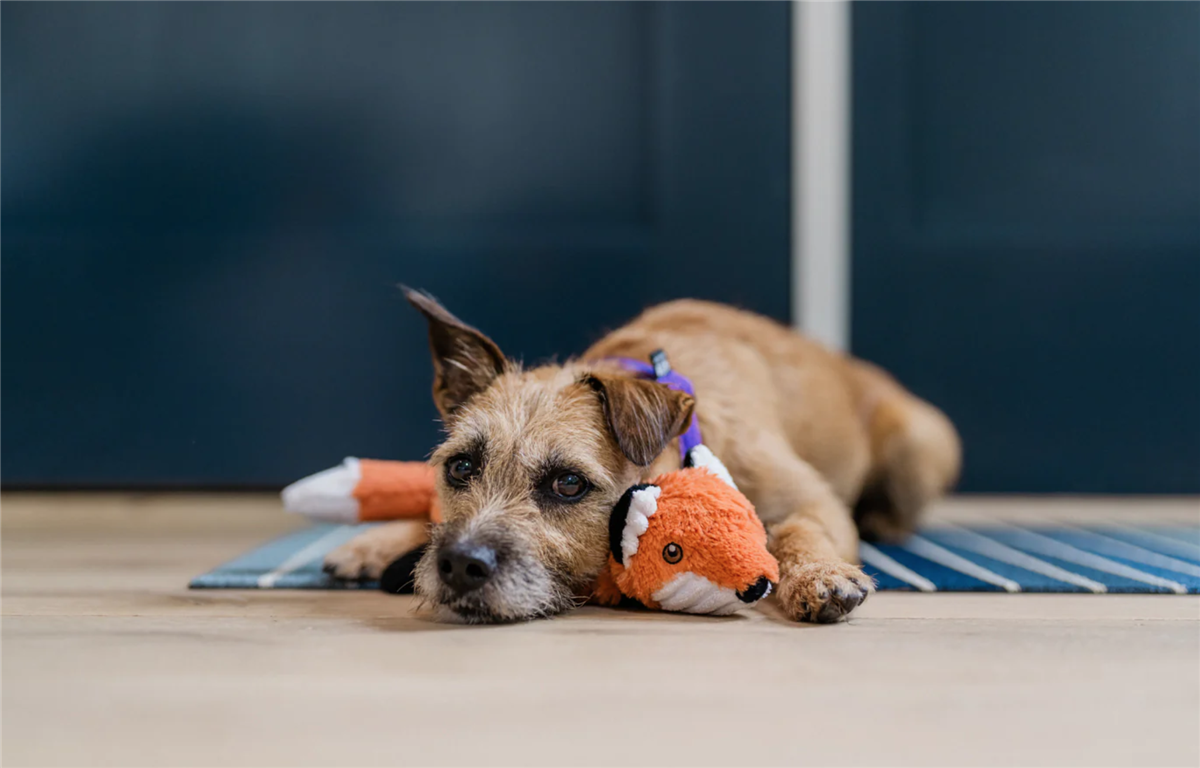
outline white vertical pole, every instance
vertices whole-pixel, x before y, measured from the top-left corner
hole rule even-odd
[[[794,0],[792,25],[793,125],[792,148],[792,258],[792,315],[796,328],[836,350],[848,350],[850,334],[850,52],[850,4],[841,0]]]

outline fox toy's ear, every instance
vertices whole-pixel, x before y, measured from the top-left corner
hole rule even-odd
[[[726,467],[707,446],[700,444],[690,450],[685,458],[684,467],[701,467],[715,475],[737,491],[737,487]]]
[[[639,536],[648,529],[649,519],[657,510],[661,487],[648,484],[638,484],[627,490],[614,507],[610,516],[609,527],[609,536],[610,550],[614,558],[625,567],[629,567],[631,557],[637,552]]]

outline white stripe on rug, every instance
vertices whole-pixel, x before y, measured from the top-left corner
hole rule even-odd
[[[902,545],[904,549],[926,559],[984,582],[1000,587],[1008,592],[1021,592],[1021,587],[1017,582],[999,575],[936,544],[918,535],[914,534]]]
[[[1107,587],[1101,583],[1046,562],[996,541],[977,532],[956,526],[947,525],[943,527],[946,533],[953,536],[955,545],[992,559],[1083,588],[1095,593],[1107,593]]]
[[[1089,546],[1101,554],[1133,561],[1146,565],[1189,575],[1195,577],[1200,577],[1200,566],[1180,560],[1086,529],[1072,527],[1071,532],[1076,535],[1080,535],[1092,542]]]
[[[923,592],[937,592],[936,586],[929,580],[906,567],[883,553],[872,545],[865,542],[860,542],[860,556],[863,561],[873,566],[878,570],[910,585]]]
[[[1150,574],[1085,551],[1011,524],[1004,524],[997,521],[997,525],[1004,525],[1023,542],[1019,546],[1042,555],[1073,563],[1114,575],[1167,589],[1177,594],[1187,594],[1187,588],[1182,584]]]
[[[1143,529],[1119,524],[1109,524],[1106,526],[1121,531],[1131,538],[1140,539],[1145,546],[1152,546],[1167,552],[1173,551],[1183,557],[1196,558],[1200,557],[1200,546],[1184,541]]]
[[[273,588],[276,582],[285,575],[305,566],[313,560],[326,554],[332,548],[331,541],[347,538],[347,531],[345,527],[337,527],[332,531],[312,542],[294,553],[273,570],[259,577],[257,583],[258,588],[265,589]]]

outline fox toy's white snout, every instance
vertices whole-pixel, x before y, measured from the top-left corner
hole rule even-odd
[[[733,589],[719,586],[706,578],[694,573],[686,572],[677,575],[652,595],[654,600],[665,610],[688,613],[716,615],[728,615],[752,606],[771,593],[770,581],[765,583],[765,589],[755,591],[759,593],[755,599],[748,600]]]

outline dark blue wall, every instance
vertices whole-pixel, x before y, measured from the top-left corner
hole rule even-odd
[[[961,428],[965,444],[964,491],[1200,493],[1200,3],[866,3],[854,5],[853,350],[894,370],[901,380],[946,409]]]
[[[789,6],[776,3],[511,3],[0,4],[2,216],[2,482],[10,486],[274,486],[352,455],[418,458],[437,440],[422,322],[395,294],[396,281],[425,287],[526,360],[573,353],[648,303],[687,294],[735,302],[786,320],[789,304]],[[957,420],[966,441],[965,491],[1200,492],[1200,3],[894,3],[854,6],[854,351],[886,366]]]
[[[513,354],[529,360],[574,353],[651,302],[690,295],[735,302],[786,320],[789,306],[789,8],[786,4],[500,3],[4,3],[2,7],[3,481],[8,486],[271,486],[337,462],[346,454],[419,459],[437,440],[424,326],[392,287],[400,281],[429,289]]]

